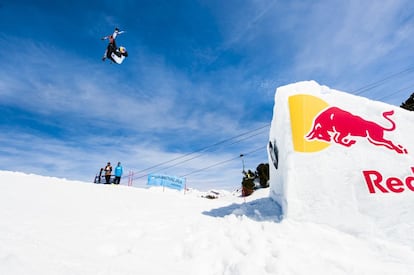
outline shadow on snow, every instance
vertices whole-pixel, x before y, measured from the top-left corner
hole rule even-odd
[[[280,205],[276,202],[270,198],[262,198],[250,202],[246,202],[241,204],[236,204],[234,203],[228,206],[210,210],[211,211],[204,211],[203,214],[214,217],[224,217],[228,215],[245,216],[253,220],[258,221],[268,221],[279,222],[283,219],[283,214]]]

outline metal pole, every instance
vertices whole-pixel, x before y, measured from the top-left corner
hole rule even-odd
[[[245,156],[242,154],[240,154],[240,157],[242,161],[243,173],[245,170],[245,166],[243,157]]]
[[[133,174],[133,171],[129,171],[128,180],[128,186],[132,186],[133,176],[134,172]]]

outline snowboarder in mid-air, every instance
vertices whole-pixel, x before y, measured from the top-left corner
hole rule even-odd
[[[115,40],[117,36],[118,35],[124,33],[124,31],[121,31],[117,28],[116,27],[113,33],[113,34],[108,36],[102,37],[102,40],[109,40],[108,46],[102,59],[104,62],[107,58],[114,62],[118,64],[121,64],[128,55],[128,52],[127,52],[125,47],[121,46],[119,48],[116,46],[116,42]]]

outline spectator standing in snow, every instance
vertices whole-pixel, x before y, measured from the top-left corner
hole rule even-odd
[[[248,170],[248,172],[243,171],[244,176],[242,182],[242,196],[248,196],[253,193],[253,192],[255,188],[255,182],[254,184],[255,177],[254,173],[250,170]]]
[[[121,177],[123,172],[123,169],[120,162],[119,161],[115,169],[115,179],[114,184],[119,184],[120,182]]]
[[[110,184],[110,179],[112,171],[112,167],[110,162],[109,161],[104,169],[105,173],[106,184]]]

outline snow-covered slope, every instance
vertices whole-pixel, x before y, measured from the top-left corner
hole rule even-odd
[[[412,247],[350,232],[344,232],[325,224],[318,224],[311,221],[299,221],[287,218],[280,221],[281,210],[277,204],[269,198],[269,189],[258,190],[252,196],[245,199],[228,193],[215,200],[202,198],[201,193],[194,191],[185,194],[166,189],[143,189],[120,186],[98,185],[1,171],[0,214],[0,274],[27,275],[58,274],[62,275],[119,274],[197,274],[201,275],[228,274],[288,274],[411,274],[414,270]]]

